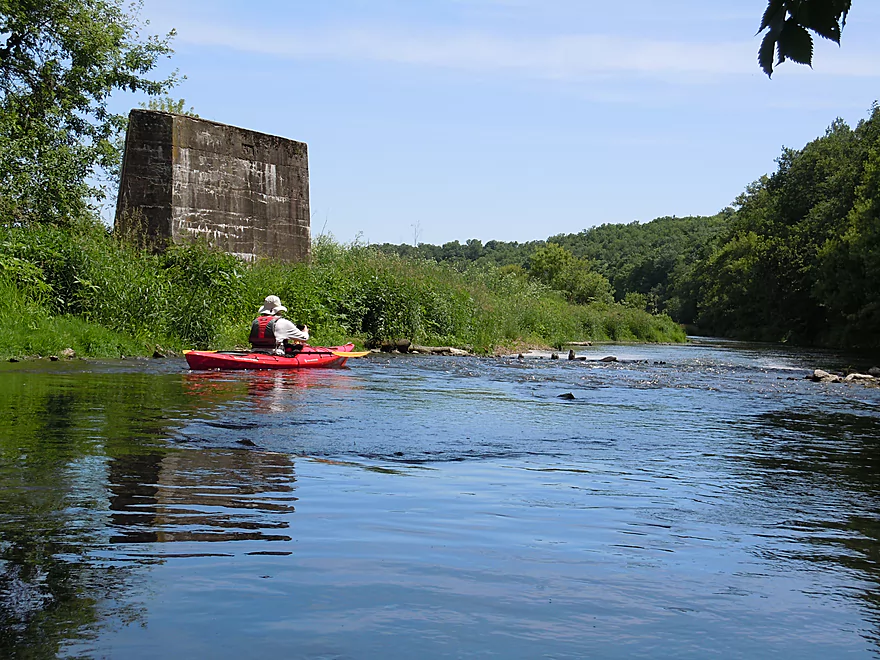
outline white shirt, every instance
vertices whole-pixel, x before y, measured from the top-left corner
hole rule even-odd
[[[274,331],[275,340],[279,343],[286,339],[291,339],[301,341],[306,341],[310,338],[307,330],[299,330],[293,322],[285,318],[281,317],[275,320]]]

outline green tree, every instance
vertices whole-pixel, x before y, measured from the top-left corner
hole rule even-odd
[[[556,288],[563,284],[567,272],[573,268],[575,257],[570,251],[555,243],[551,243],[533,252],[529,260],[529,271],[535,277]]]
[[[833,122],[824,135],[799,150],[785,149],[779,159],[777,172],[754,183],[738,200],[738,212],[712,254],[696,266],[694,273],[700,287],[699,324],[714,333],[766,340],[790,340],[798,343],[869,347],[880,347],[880,268],[876,267],[880,238],[880,107],[875,107],[871,117],[852,129],[840,120]]]
[[[648,308],[648,298],[645,294],[634,292],[628,292],[620,303],[627,307],[644,311]]]
[[[766,330],[767,314],[772,308],[770,301],[775,295],[770,290],[774,283],[768,275],[768,246],[764,238],[753,232],[743,232],[735,235],[721,246],[700,268],[703,283],[700,324],[720,335],[779,340],[780,336],[762,336],[759,331]]]
[[[552,288],[565,293],[571,302],[585,304],[596,302],[605,303],[613,302],[613,296],[608,279],[593,270],[589,261],[575,256],[568,250],[555,243],[550,243],[534,251],[529,260],[529,271],[532,276],[542,281]]]
[[[67,222],[88,212],[90,198],[103,198],[103,191],[89,180],[118,164],[120,154],[115,140],[126,119],[108,110],[109,96],[117,89],[157,96],[166,92],[177,82],[176,72],[164,78],[147,77],[162,57],[170,56],[173,31],[163,36],[142,36],[145,25],[138,17],[142,1],[128,6],[121,0],[0,0],[0,185],[0,223]]]
[[[845,227],[841,233],[830,238],[822,247],[819,254],[821,273],[814,288],[814,293],[820,302],[842,326],[834,343],[862,346],[880,346],[880,234],[880,141],[870,151],[852,209],[847,216]]]

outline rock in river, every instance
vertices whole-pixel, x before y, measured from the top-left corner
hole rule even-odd
[[[807,376],[807,378],[816,382],[828,382],[833,383],[840,382],[841,378],[839,376],[820,369],[815,369],[811,375]]]

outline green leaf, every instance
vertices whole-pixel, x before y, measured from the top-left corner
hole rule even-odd
[[[773,68],[773,59],[776,43],[776,38],[772,32],[765,35],[758,53],[758,58],[759,64],[764,72],[770,77],[772,76]]]
[[[785,0],[769,0],[767,8],[764,13],[758,33],[771,26],[774,21],[779,20],[781,13],[781,18],[784,18],[785,4]]]
[[[783,62],[787,58],[799,63],[811,66],[813,50],[813,40],[807,29],[800,25],[793,19],[787,19],[778,39],[779,63]]]
[[[840,20],[844,10],[839,3],[825,0],[819,2],[804,3],[806,8],[802,14],[795,17],[802,25],[823,37],[839,44],[841,33]]]

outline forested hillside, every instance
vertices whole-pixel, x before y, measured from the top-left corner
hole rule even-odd
[[[776,172],[755,182],[737,201],[738,211],[722,241],[709,257],[699,263],[695,276],[700,288],[699,321],[708,328],[727,335],[849,346],[880,347],[880,108],[875,107],[870,117],[852,129],[840,120],[833,123],[823,136],[799,150],[783,149]]]
[[[775,172],[752,183],[733,205],[710,217],[663,217],[647,223],[606,224],[583,231],[525,243],[471,240],[438,246],[376,245],[379,251],[462,264],[474,262],[492,264],[542,280],[575,298],[584,297],[583,278],[592,278],[588,295],[603,298],[595,276],[605,276],[616,300],[654,312],[666,312],[680,323],[699,325],[700,331],[731,337],[853,347],[880,347],[880,108],[874,107],[870,116],[853,128],[837,119],[822,136],[800,149],[783,149]]]
[[[697,291],[694,286],[694,265],[709,254],[719,236],[727,227],[734,214],[733,209],[726,209],[719,214],[709,217],[662,217],[646,224],[634,223],[623,225],[607,224],[575,234],[555,236],[547,239],[568,249],[574,254],[591,260],[599,271],[609,279],[614,289],[616,298],[625,299],[628,294],[640,294],[651,311],[664,311],[680,322],[690,324],[696,321]]]

